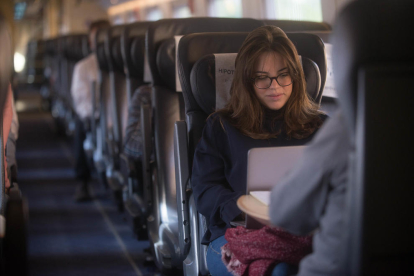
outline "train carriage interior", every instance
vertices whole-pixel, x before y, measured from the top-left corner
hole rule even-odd
[[[410,237],[414,230],[414,178],[411,172],[414,153],[410,130],[414,120],[411,106],[414,88],[414,59],[410,34],[413,26],[414,1],[410,0],[0,0],[0,139],[1,143],[0,212],[0,276],[86,275],[269,276],[311,276],[414,275],[414,243]],[[303,150],[291,166],[289,152],[298,146]],[[255,190],[251,186],[255,178],[267,181]],[[267,148],[267,154],[251,156],[256,148]]]

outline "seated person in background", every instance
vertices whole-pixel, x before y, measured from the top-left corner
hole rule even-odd
[[[7,170],[10,176],[10,178],[13,182],[17,182],[17,174],[16,151],[16,142],[18,138],[18,134],[19,126],[18,118],[15,106],[14,98],[12,97],[11,96],[12,102],[12,121],[9,135],[8,136],[6,147],[6,160],[8,165],[8,169]]]
[[[76,178],[82,181],[76,192],[75,197],[75,201],[83,201],[91,199],[88,188],[88,182],[91,174],[86,155],[83,147],[83,143],[86,137],[85,123],[92,117],[92,83],[97,81],[98,75],[98,63],[95,51],[96,49],[95,40],[95,36],[98,29],[109,27],[109,22],[105,20],[99,20],[101,21],[92,22],[89,28],[89,41],[92,52],[91,54],[77,63],[74,68],[72,81],[71,92],[74,107],[77,114],[75,133],[74,146],[76,163],[75,166]]]
[[[147,104],[151,107],[151,86],[145,85],[137,89],[133,95],[131,101],[129,105],[128,114],[128,118],[124,141],[124,151],[127,156],[136,162],[136,161],[140,161],[142,154],[143,149],[143,145],[141,127],[141,104]]]
[[[263,26],[250,33],[244,42],[236,58],[234,78],[231,89],[231,98],[225,108],[216,112],[208,118],[202,137],[196,148],[194,159],[191,183],[198,211],[206,217],[208,225],[208,229],[203,238],[202,243],[209,246],[207,253],[207,264],[212,275],[231,275],[222,261],[221,247],[227,243],[224,235],[227,229],[231,227],[230,222],[242,215],[236,203],[237,199],[246,192],[247,153],[251,148],[262,147],[288,146],[303,145],[309,142],[327,117],[319,111],[317,105],[311,101],[306,91],[306,86],[304,74],[296,48],[281,29],[273,26]]]
[[[306,235],[318,228],[313,237],[313,253],[303,259],[300,264],[299,275],[344,275],[343,265],[340,253],[343,249],[342,244],[346,227],[344,220],[345,199],[347,180],[348,153],[350,149],[349,138],[345,123],[339,110],[322,128],[307,148],[299,164],[279,183],[272,190],[269,215],[273,224],[283,228],[296,235]]]
[[[13,95],[11,85],[9,85],[9,87],[5,103],[4,102],[3,113],[3,138],[4,160],[5,182],[5,188],[7,192],[10,188],[11,184],[9,180],[8,168],[6,154],[6,148],[7,138],[8,138],[11,127],[13,115],[12,100]]]

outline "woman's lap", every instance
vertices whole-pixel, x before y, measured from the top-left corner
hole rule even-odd
[[[212,276],[225,276],[227,275],[232,276],[232,275],[227,269],[222,260],[221,253],[221,247],[225,245],[227,241],[224,236],[222,236],[209,243],[207,254],[207,264],[209,271]]]
[[[222,260],[221,247],[225,245],[227,241],[223,235],[210,243],[208,247],[207,254],[207,264],[209,271],[212,276],[233,276],[227,269]],[[272,272],[271,276],[284,276],[295,275],[298,271],[298,267],[284,263],[280,263],[275,266]]]

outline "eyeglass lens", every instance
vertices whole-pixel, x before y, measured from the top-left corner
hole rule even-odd
[[[291,84],[292,82],[291,78],[289,74],[282,74],[277,77],[269,78],[271,77],[256,77],[255,80],[255,86],[260,89],[265,89],[270,87],[273,80],[274,78],[280,86],[287,86]]]

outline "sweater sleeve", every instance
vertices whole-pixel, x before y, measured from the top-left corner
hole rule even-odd
[[[240,192],[235,192],[230,186],[225,176],[226,166],[226,162],[229,158],[230,153],[227,136],[218,118],[213,116],[209,118],[203,132],[202,138],[198,144],[195,151],[191,183],[198,211],[208,218],[210,227],[218,226],[223,224],[230,225],[230,222],[241,213],[236,203],[237,198],[241,196]]]
[[[312,142],[306,149],[302,158],[294,169],[285,178],[275,185],[271,194],[271,202],[269,208],[269,213],[272,223],[285,229],[292,233],[299,235],[303,235],[308,234],[319,226],[319,221],[324,211],[328,198],[328,194],[333,188],[332,183],[338,182],[336,178],[342,178],[346,173],[346,169],[342,164],[346,164],[348,148],[347,147],[347,134],[340,114],[335,114],[333,118],[329,119],[319,131]]]

